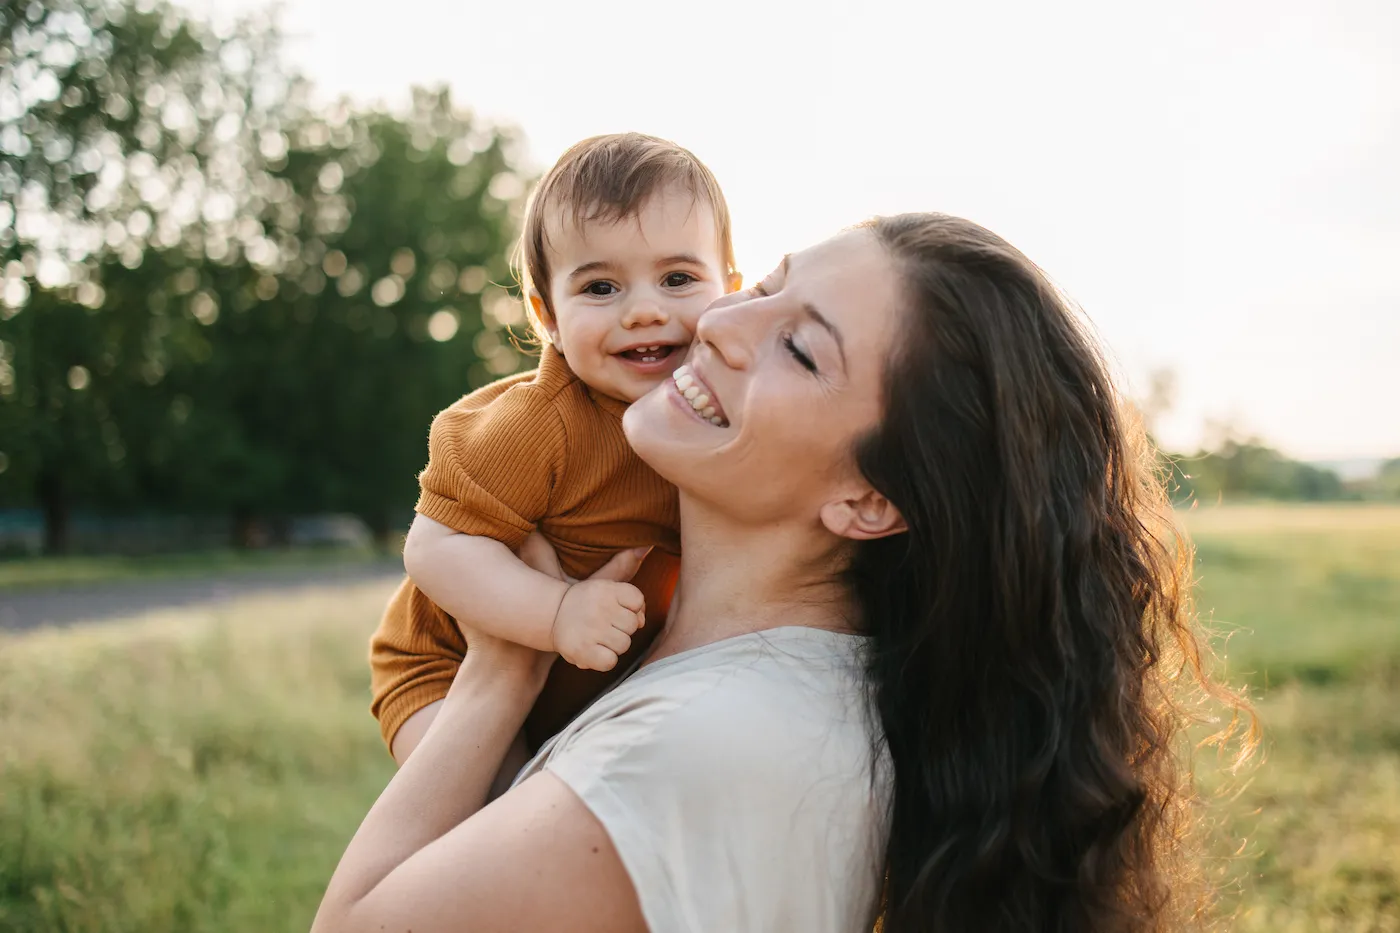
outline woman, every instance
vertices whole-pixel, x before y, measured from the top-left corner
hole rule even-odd
[[[1005,242],[972,223],[937,214],[882,218],[790,257],[756,288],[719,301],[702,317],[686,374],[724,407],[726,428],[699,419],[669,385],[633,404],[624,423],[637,452],[681,491],[684,558],[671,618],[641,668],[554,738],[506,794],[484,807],[491,784],[542,683],[551,658],[468,633],[471,651],[435,722],[365,820],[330,884],[315,930],[826,931],[902,931],[1156,930],[1195,909],[1197,886],[1181,884],[1189,798],[1172,754],[1182,718],[1170,692],[1183,664],[1205,685],[1185,595],[1186,551],[1164,523],[1167,512],[1138,433],[1123,421],[1102,363],[1041,271]],[[623,578],[638,559],[626,554],[602,571]]]

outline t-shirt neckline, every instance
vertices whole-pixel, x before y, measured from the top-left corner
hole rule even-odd
[[[643,658],[634,663],[633,668],[615,684],[614,689],[636,676],[652,671],[673,667],[676,663],[686,661],[721,649],[737,647],[750,641],[761,639],[770,640],[776,637],[784,641],[808,639],[850,640],[851,645],[861,645],[869,636],[802,625],[783,625],[730,636],[671,655],[647,664]]]

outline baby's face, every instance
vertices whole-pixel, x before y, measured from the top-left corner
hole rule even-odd
[[[681,364],[691,343],[699,316],[709,304],[730,290],[712,209],[685,191],[658,191],[636,216],[614,222],[594,221],[575,226],[564,217],[546,227],[553,317],[542,314],[554,343],[580,380],[609,396],[631,403],[663,381]]]

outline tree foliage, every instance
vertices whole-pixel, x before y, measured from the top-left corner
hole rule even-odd
[[[0,505],[39,504],[46,514],[49,549],[63,549],[67,512],[75,505],[278,515],[324,510],[355,511],[381,530],[412,502],[431,415],[458,395],[522,364],[501,331],[519,319],[518,305],[498,283],[509,280],[505,259],[522,191],[514,133],[483,124],[454,106],[446,91],[417,91],[406,114],[315,104],[306,84],[282,69],[275,26],[256,17],[216,27],[161,1],[48,0],[0,9]]]
[[[1169,483],[1175,499],[1182,501],[1214,502],[1219,500],[1264,499],[1291,501],[1333,501],[1354,497],[1334,471],[1294,460],[1257,440],[1228,437],[1214,450],[1204,450],[1190,456],[1169,457]]]

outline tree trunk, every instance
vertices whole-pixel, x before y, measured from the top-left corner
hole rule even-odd
[[[70,504],[67,499],[62,476],[57,470],[45,467],[38,477],[37,492],[43,516],[44,528],[43,553],[47,555],[59,555],[68,553],[70,542]]]
[[[268,542],[271,546],[279,548],[288,548],[291,543],[292,520],[288,515],[278,514],[268,522]]]
[[[256,523],[252,510],[246,507],[239,507],[234,509],[232,529],[232,544],[234,548],[242,550],[250,549],[256,545]]]
[[[385,510],[377,510],[361,515],[361,518],[369,529],[374,546],[379,551],[389,551],[391,543],[391,529],[388,514]]]

